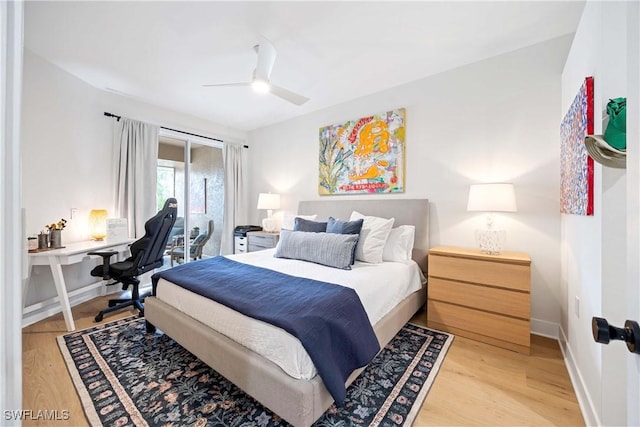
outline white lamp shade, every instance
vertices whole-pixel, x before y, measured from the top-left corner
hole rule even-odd
[[[510,183],[491,183],[489,184],[475,184],[470,186],[467,210],[470,211],[496,212],[517,212],[514,185]]]
[[[272,210],[280,208],[280,194],[264,193],[260,193],[258,200],[257,209],[266,210]]]

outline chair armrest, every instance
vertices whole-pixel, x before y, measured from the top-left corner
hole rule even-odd
[[[101,256],[103,259],[103,280],[107,280],[110,279],[109,269],[110,267],[110,257],[119,253],[116,251],[101,251],[99,252],[89,252],[88,255],[94,255]]]
[[[99,252],[89,252],[88,255],[95,255],[100,256],[104,258],[108,258],[119,253],[116,251],[101,251]]]

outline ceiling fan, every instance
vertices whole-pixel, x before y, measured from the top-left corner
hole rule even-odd
[[[287,101],[297,105],[302,105],[310,99],[306,97],[271,83],[270,78],[277,54],[275,47],[270,41],[261,36],[260,44],[253,46],[258,56],[257,63],[251,82],[228,83],[222,84],[212,84],[202,85],[205,87],[230,86],[251,86],[257,93],[265,93],[269,92]]]

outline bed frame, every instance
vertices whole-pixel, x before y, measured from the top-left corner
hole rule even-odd
[[[318,375],[309,380],[296,379],[288,375],[279,367],[270,361],[154,297],[147,297],[145,304],[145,319],[152,325],[157,327],[230,381],[294,426],[309,426],[331,406],[333,400]],[[426,199],[331,200],[300,201],[298,213],[302,215],[317,214],[319,220],[332,216],[342,219],[349,219],[352,209],[364,214],[396,219],[394,225],[415,225],[416,229],[413,257],[426,274],[426,259],[428,248],[429,203]],[[425,305],[426,293],[424,288],[410,295],[377,323],[373,326],[381,347],[385,346],[416,312]],[[353,372],[346,383],[350,385],[364,368]]]

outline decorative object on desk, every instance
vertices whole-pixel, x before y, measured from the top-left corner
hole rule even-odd
[[[320,195],[390,193],[401,193],[405,191],[405,123],[406,109],[397,109],[319,128],[319,182],[318,191]]]
[[[94,209],[90,211],[89,218],[89,226],[90,236],[92,240],[100,241],[104,240],[107,235],[107,231],[106,222],[108,215],[107,210],[103,209]]]
[[[63,218],[61,220],[56,223],[52,223],[48,225],[44,226],[50,231],[55,230],[61,230],[65,228],[66,226],[67,221]]]
[[[66,226],[66,221],[63,217],[61,220],[56,223],[52,223],[45,226],[49,231],[49,247],[55,249],[62,247],[62,243],[61,232]]]
[[[506,231],[502,229],[494,229],[494,212],[517,212],[515,194],[513,183],[490,183],[488,184],[475,184],[470,187],[469,193],[467,211],[481,211],[486,212],[486,229],[477,229],[475,233],[476,237],[476,241],[482,252],[490,254],[498,254],[502,251],[506,238]]]
[[[560,206],[561,213],[583,215],[594,215],[594,160],[588,154],[584,141],[585,137],[594,133],[594,105],[593,101],[594,87],[593,77],[588,77],[584,81],[563,120],[560,127],[561,145],[561,183]]]
[[[610,100],[607,106],[608,121],[604,135],[588,135],[585,139],[585,146],[590,156],[596,161],[605,166],[622,169],[626,168],[626,98],[616,98]]]
[[[47,249],[49,245],[49,236],[47,233],[41,232],[38,236],[38,249],[43,250],[43,249]]]
[[[62,243],[61,230],[55,229],[57,230],[52,230],[49,232],[50,240],[50,248],[57,249],[62,247]]]
[[[106,237],[107,241],[116,242],[125,240],[129,238],[128,223],[127,218],[111,218],[106,220]]]
[[[28,250],[30,251],[37,250],[38,248],[38,238],[33,236],[31,236],[27,238],[28,244]]]
[[[260,193],[257,206],[257,209],[262,210],[267,210],[267,218],[262,220],[262,227],[264,231],[269,232],[273,232],[277,231],[277,225],[276,221],[272,218],[273,210],[280,208],[280,194],[264,193]]]

